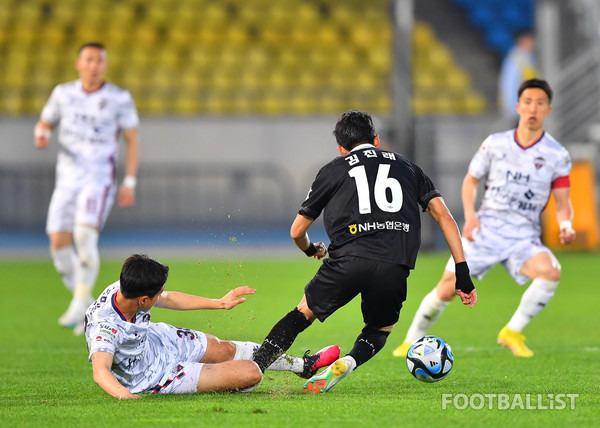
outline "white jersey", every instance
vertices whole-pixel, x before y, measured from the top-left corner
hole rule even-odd
[[[96,91],[89,93],[83,90],[81,79],[56,86],[41,113],[41,120],[55,126],[60,121],[60,130],[58,136],[60,147],[57,165],[57,181],[79,181],[87,178],[96,179],[112,177],[118,152],[118,139],[120,130],[134,129],[138,126],[139,120],[133,99],[128,91],[107,82]]]
[[[186,329],[178,328],[162,323],[151,323],[150,311],[138,311],[129,323],[118,307],[115,298],[121,282],[117,281],[106,288],[86,312],[86,325],[85,332],[90,361],[94,352],[108,352],[114,355],[111,371],[117,380],[133,393],[158,391],[166,386],[165,381],[168,371],[177,367],[179,363],[190,361],[199,362],[206,350],[206,338],[203,333]]]
[[[481,145],[469,166],[469,173],[477,179],[485,179],[485,191],[478,213],[479,220],[495,230],[500,235],[517,238],[539,237],[541,233],[540,216],[548,202],[552,189],[556,187],[569,187],[568,177],[571,169],[571,159],[566,149],[546,132],[541,138],[529,147],[523,147],[516,141],[516,130],[511,130],[490,135]]]

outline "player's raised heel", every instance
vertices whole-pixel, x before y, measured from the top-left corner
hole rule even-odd
[[[393,351],[393,356],[396,357],[406,357],[408,353],[408,351],[411,345],[411,343],[407,341],[405,341]]]
[[[498,343],[503,346],[507,347],[512,351],[515,356],[527,358],[531,357],[535,354],[525,345],[525,336],[518,332],[514,331],[508,329],[508,326],[505,326],[498,335]]]
[[[344,359],[338,359],[325,370],[319,374],[314,376],[305,383],[302,390],[307,393],[323,393],[327,392],[334,387],[337,383],[351,372],[349,369],[348,365]]]

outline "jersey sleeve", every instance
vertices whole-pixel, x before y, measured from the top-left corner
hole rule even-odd
[[[483,177],[487,174],[490,166],[491,161],[492,137],[488,136],[480,146],[477,152],[472,159],[469,165],[468,171],[471,175],[477,179],[481,179]]]
[[[53,90],[47,102],[43,108],[41,114],[41,120],[47,123],[54,125],[59,121],[61,116],[60,105],[60,96],[61,90],[60,86],[56,86]]]
[[[107,352],[114,354],[116,351],[119,339],[119,327],[115,324],[105,321],[97,323],[88,326],[88,330],[86,333],[88,340],[89,358],[91,359],[92,354],[96,352]]]
[[[120,128],[126,130],[137,128],[139,124],[139,119],[136,107],[133,99],[129,91],[125,91],[124,99],[120,105],[119,110],[117,114],[117,121]]]
[[[572,166],[572,162],[569,154],[565,149],[561,156],[557,160],[557,162],[552,179],[553,182],[562,177],[568,177],[571,171]],[[566,186],[561,186],[564,187]]]
[[[318,218],[322,212],[325,206],[330,199],[333,192],[331,168],[331,164],[328,164],[320,170],[310,188],[308,194],[298,213],[314,220]]]

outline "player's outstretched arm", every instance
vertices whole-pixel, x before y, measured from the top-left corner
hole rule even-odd
[[[228,310],[246,301],[246,297],[240,297],[245,295],[254,294],[256,290],[246,286],[241,286],[229,291],[226,295],[219,299],[212,299],[174,291],[164,291],[160,296],[155,306],[157,307],[176,310],[189,310],[212,309],[224,309]]]
[[[460,297],[463,304],[473,307],[477,301],[477,294],[472,282],[464,254],[462,243],[458,227],[452,215],[441,197],[435,197],[428,204],[427,211],[438,224],[442,232],[456,264],[456,294]]]
[[[123,136],[125,140],[125,159],[126,163],[125,168],[125,179],[119,190],[117,198],[120,207],[123,208],[135,205],[135,195],[136,179],[138,167],[139,151],[138,136],[138,132],[137,128],[123,130]]]
[[[138,399],[142,398],[140,395],[132,394],[128,389],[121,385],[110,371],[113,360],[113,354],[106,352],[96,352],[92,354],[91,358],[93,370],[93,376],[94,382],[100,386],[105,392],[114,397],[120,399]]]
[[[552,191],[556,202],[556,217],[559,224],[559,239],[562,245],[566,245],[570,244],[575,240],[576,234],[575,230],[572,227],[573,209],[570,199],[570,187],[564,187],[562,188],[557,188]]]

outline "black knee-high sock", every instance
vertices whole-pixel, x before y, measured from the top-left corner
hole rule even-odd
[[[374,329],[368,326],[363,328],[361,333],[357,338],[352,349],[348,355],[352,356],[356,361],[357,367],[363,364],[373,357],[378,352],[383,348],[390,333],[391,332],[382,331]]]
[[[286,315],[274,326],[265,339],[260,347],[254,355],[253,359],[258,365],[262,372],[263,372],[280,356],[292,345],[297,335],[306,329],[312,323],[296,308]]]

